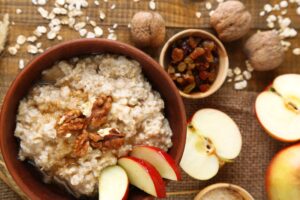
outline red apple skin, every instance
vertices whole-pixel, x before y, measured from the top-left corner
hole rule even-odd
[[[141,159],[136,158],[128,156],[124,157],[121,158],[125,158],[130,159],[138,163],[149,173],[152,180],[154,184],[155,189],[157,193],[157,197],[160,198],[165,198],[166,196],[166,190],[165,185],[162,178],[157,170],[149,163],[148,162]]]
[[[156,147],[152,146],[151,146],[142,145],[138,147],[143,147],[148,148],[159,153],[169,164],[174,171],[176,175],[178,181],[182,180],[181,179],[181,175],[179,167],[177,165],[173,159],[168,153],[161,149]]]
[[[283,149],[276,154],[271,161],[267,169],[265,179],[265,186],[268,198],[268,200],[279,200],[273,198],[272,189],[272,180],[271,180],[274,168],[279,164],[284,165],[290,167],[291,171],[289,172],[297,172],[292,175],[297,175],[299,170],[300,170],[300,154],[297,154],[297,156],[292,156],[288,157],[290,152],[291,152],[295,151],[300,152],[300,143],[293,145]],[[285,181],[287,184],[290,183],[293,178],[298,178],[294,176],[290,177],[288,176],[290,175],[286,170],[282,170],[285,174],[284,179],[279,182]],[[300,190],[299,186],[297,182],[294,182],[294,187],[299,189],[299,193],[300,195]],[[298,200],[300,196],[296,196],[296,198],[290,199],[291,198],[283,199],[281,200],[293,200],[297,199]],[[293,182],[292,184],[289,186],[293,186]]]
[[[256,102],[258,98],[256,98],[256,100],[254,106],[254,111],[257,119],[260,125],[266,133],[272,137],[273,138],[279,141],[288,143],[292,143],[300,140],[300,137],[299,139],[291,140],[286,139],[278,137],[270,132],[263,124],[260,120],[258,116],[256,106]],[[263,92],[259,93],[257,97],[261,94],[262,93],[266,91],[272,87],[272,85],[269,85]]]

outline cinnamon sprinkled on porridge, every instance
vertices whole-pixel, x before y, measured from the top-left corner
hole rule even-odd
[[[85,195],[91,196],[97,193],[99,172],[104,168],[117,163],[117,158],[128,154],[134,145],[141,144],[155,146],[166,150],[172,146],[171,138],[172,134],[168,121],[163,114],[164,103],[159,93],[153,90],[150,84],[144,77],[139,63],[123,56],[111,55],[97,55],[83,58],[75,58],[68,61],[61,61],[48,70],[44,71],[41,83],[34,86],[26,97],[20,102],[15,133],[20,140],[19,159],[24,160],[30,160],[45,174],[53,179],[64,183],[72,192],[75,196]]]

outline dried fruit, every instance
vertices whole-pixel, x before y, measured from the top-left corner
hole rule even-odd
[[[188,94],[194,92],[204,92],[208,90],[215,80],[217,75],[218,68],[219,62],[219,58],[217,46],[214,41],[209,40],[190,36],[185,38],[184,38],[177,41],[172,45],[170,50],[171,54],[171,60],[169,65],[167,71],[171,78],[183,92]]]
[[[172,60],[174,63],[181,62],[179,61],[183,60],[184,56],[184,53],[182,49],[176,48],[174,50],[173,48],[172,55]]]

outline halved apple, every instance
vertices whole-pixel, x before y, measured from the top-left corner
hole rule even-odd
[[[127,175],[124,169],[119,166],[111,166],[102,170],[99,180],[99,200],[126,200],[128,195],[128,187],[129,183]]]
[[[242,142],[241,134],[237,125],[229,116],[222,112],[214,109],[202,109],[195,113],[187,127],[187,138],[184,153],[180,165],[187,174],[196,179],[203,180],[207,180],[213,177],[217,174],[220,167],[227,162],[229,162],[238,156],[241,150]]]
[[[130,156],[142,159],[148,162],[155,167],[162,177],[167,179],[174,180],[179,180],[181,179],[180,170],[171,156],[166,153],[166,152],[159,148],[151,146],[135,146],[130,154]]]
[[[286,148],[282,150],[278,153],[276,155],[272,160],[269,165],[266,176],[266,188],[269,200],[300,200],[300,190],[299,186],[300,180],[299,172],[300,166],[300,145],[298,144]]]
[[[260,94],[258,96],[255,103],[255,109],[257,117],[264,130],[268,133],[273,137],[281,141],[292,142],[300,140],[300,75],[296,74],[285,74],[277,77],[274,81],[272,85],[269,90],[264,91]]]
[[[132,157],[123,157],[118,160],[118,164],[126,171],[129,179],[129,182],[133,185],[149,194],[159,198],[163,198],[166,197],[166,191],[164,183],[159,173],[151,164],[144,160]]]

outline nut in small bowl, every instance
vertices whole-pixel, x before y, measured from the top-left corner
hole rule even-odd
[[[239,186],[231,184],[225,183],[218,183],[209,186],[200,191],[196,197],[195,196],[194,200],[208,200],[223,199],[242,200],[254,200],[254,198],[244,189]]]
[[[191,99],[199,99],[207,97],[216,92],[223,84],[226,78],[229,65],[228,56],[225,48],[221,42],[216,37],[210,33],[199,29],[189,29],[178,33],[169,39],[162,49],[159,60],[160,65],[163,66],[179,89],[181,96]]]

